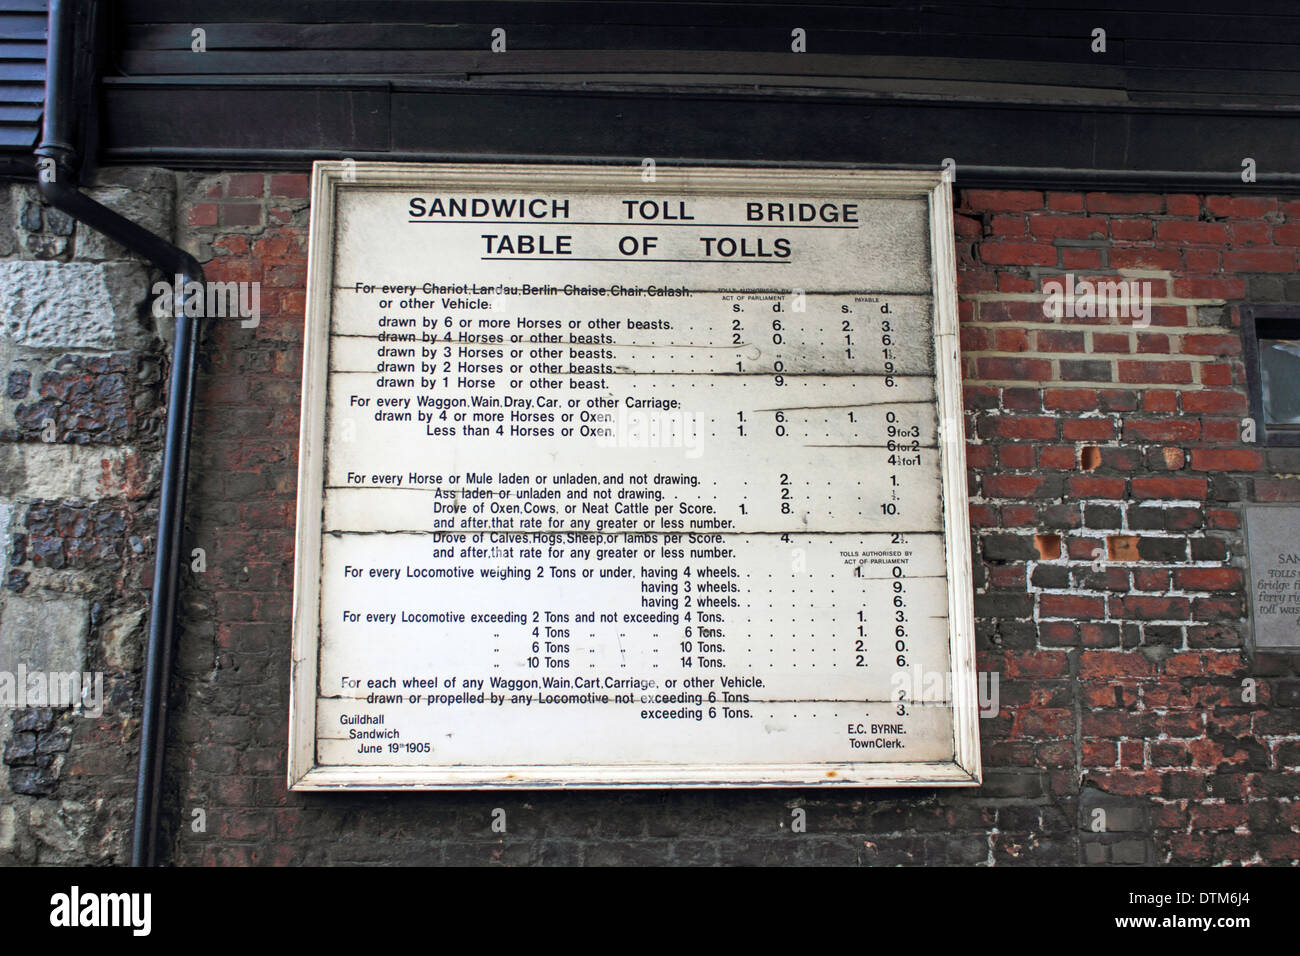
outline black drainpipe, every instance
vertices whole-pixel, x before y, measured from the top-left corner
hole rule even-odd
[[[197,363],[198,318],[184,315],[184,289],[201,287],[204,277],[201,265],[188,253],[81,193],[76,185],[76,158],[71,110],[75,43],[74,1],[50,0],[45,104],[41,143],[36,149],[39,192],[48,203],[151,261],[174,287],[175,334],[169,386],[147,654],[131,862],[134,867],[155,865],[165,747],[167,698],[176,613],[193,400]]]

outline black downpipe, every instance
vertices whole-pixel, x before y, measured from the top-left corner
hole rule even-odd
[[[51,0],[48,17],[48,52],[42,138],[36,150],[39,191],[48,203],[151,261],[174,286],[175,333],[168,395],[147,655],[131,860],[132,866],[152,866],[156,863],[165,744],[168,688],[176,615],[194,389],[197,369],[198,321],[183,309],[185,290],[202,290],[203,269],[193,256],[80,192],[76,184],[72,102],[76,26],[73,18],[76,2]]]

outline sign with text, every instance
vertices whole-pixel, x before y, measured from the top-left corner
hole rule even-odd
[[[1246,504],[1244,510],[1248,562],[1250,615],[1254,644],[1257,651],[1300,651],[1300,506],[1288,504]]]
[[[320,161],[314,168],[298,503],[289,784],[295,789],[830,785],[972,785],[980,779],[950,185],[938,172],[692,168],[375,164]]]

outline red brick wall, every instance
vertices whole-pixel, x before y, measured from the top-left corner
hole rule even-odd
[[[1243,301],[1299,301],[1300,202],[1214,196],[960,190],[956,222],[980,666],[999,675],[1000,711],[981,723],[987,784],[975,791],[322,795],[288,796],[285,787],[291,581],[306,241],[306,176],[239,174],[191,178],[182,207],[183,232],[214,279],[261,281],[263,318],[256,330],[219,322],[211,331],[197,414],[191,513],[193,545],[208,549],[208,570],[188,582],[170,768],[176,862],[855,863],[1295,862],[1300,859],[1300,682],[1290,657],[1248,657],[1245,647],[1241,502],[1300,500],[1300,452],[1259,448],[1239,441],[1246,402],[1236,306]],[[1120,319],[1048,319],[1041,284],[1068,271],[1079,277],[1119,276],[1150,281],[1155,309],[1148,329]],[[788,827],[791,806],[807,808],[808,833],[796,835]],[[511,814],[508,834],[490,832],[492,807]],[[192,810],[206,811],[207,832],[194,832]],[[1247,679],[1257,682],[1254,701],[1242,699]]]
[[[982,666],[1003,674],[1003,709],[997,720],[982,722],[986,766],[1044,767],[1062,798],[1086,788],[1138,798],[1148,821],[1155,861],[1291,861],[1300,856],[1299,815],[1291,800],[1300,784],[1296,686],[1290,657],[1247,658],[1240,502],[1300,500],[1300,451],[1263,448],[1241,441],[1248,406],[1237,307],[1242,301],[1299,301],[1300,202],[1216,196],[963,190],[956,220],[971,501]],[[1135,279],[1151,283],[1150,325],[1140,329],[1132,318],[1045,316],[1041,284],[1067,272],[1088,280]],[[1257,681],[1256,700],[1243,699],[1243,681]]]

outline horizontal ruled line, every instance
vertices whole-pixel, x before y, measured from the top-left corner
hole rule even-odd
[[[792,228],[857,230],[859,225],[801,224],[773,222],[757,223],[706,223],[691,221],[636,220],[632,221],[583,221],[546,219],[536,220],[517,219],[501,220],[474,219],[468,220],[435,219],[407,219],[409,224],[518,224],[564,226],[570,225],[659,227],[663,226],[678,227],[692,226],[704,228],[752,228],[787,229]]]
[[[791,264],[791,260],[703,259],[681,258],[598,257],[544,256],[515,256],[511,257],[491,256],[481,256],[479,261],[559,261],[582,262],[622,262],[626,263],[641,262],[719,264],[729,265],[740,264]]]

